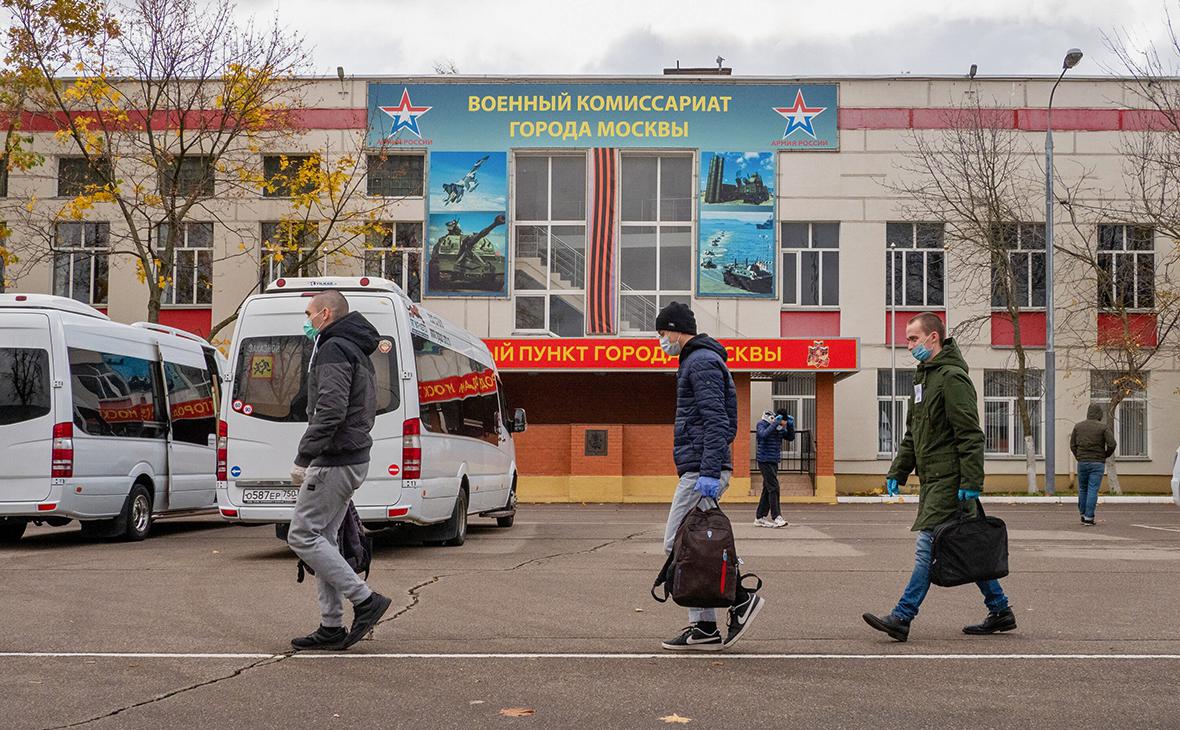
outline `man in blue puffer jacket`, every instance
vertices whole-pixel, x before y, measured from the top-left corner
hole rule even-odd
[[[679,478],[666,525],[665,551],[671,553],[676,532],[684,518],[704,497],[718,499],[726,489],[733,472],[732,445],[738,430],[737,397],[735,385],[726,365],[727,355],[725,347],[707,335],[697,333],[695,317],[688,305],[672,302],[659,312],[655,323],[661,347],[669,356],[679,356],[673,455]],[[690,625],[678,636],[661,643],[664,649],[678,651],[716,651],[732,645],[743,635],[766,601],[755,593],[739,590],[736,604],[729,609],[727,635],[723,638],[717,626],[714,608],[689,608]]]
[[[788,526],[787,521],[782,517],[779,493],[780,486],[777,475],[781,456],[783,440],[793,441],[795,437],[795,426],[793,417],[783,410],[777,412],[765,411],[757,426],[756,460],[763,478],[761,496],[756,513],[755,526],[777,528]]]

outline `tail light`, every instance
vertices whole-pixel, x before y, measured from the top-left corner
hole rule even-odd
[[[422,461],[421,444],[421,428],[419,418],[405,420],[403,428],[402,477],[409,480],[416,480],[421,478]]]
[[[73,474],[73,425],[69,422],[54,424],[52,434],[51,477],[56,478],[71,478]]]
[[[218,425],[217,452],[217,456],[216,477],[217,481],[227,481],[228,477],[227,470],[227,440],[228,429],[227,422],[223,420],[219,420]]]

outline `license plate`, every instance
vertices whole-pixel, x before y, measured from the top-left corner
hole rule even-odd
[[[243,502],[249,504],[293,504],[297,501],[298,489],[247,489],[242,492]]]

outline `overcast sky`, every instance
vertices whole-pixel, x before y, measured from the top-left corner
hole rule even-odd
[[[711,66],[720,54],[738,75],[963,74],[975,62],[981,74],[1054,74],[1069,46],[1081,47],[1086,55],[1077,74],[1104,74],[1115,64],[1103,43],[1103,34],[1127,30],[1141,42],[1163,40],[1167,8],[1180,18],[1179,0],[856,0],[738,0],[688,1],[596,0],[239,0],[241,15],[257,14],[264,21],[276,10],[282,23],[301,33],[314,48],[316,71],[331,74],[339,64],[350,74],[431,74],[435,61],[450,60],[463,74],[655,74],[679,60],[682,65]]]

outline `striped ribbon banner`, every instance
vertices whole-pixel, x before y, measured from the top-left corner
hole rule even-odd
[[[617,165],[614,148],[594,148],[594,194],[593,217],[588,265],[587,306],[588,310],[587,335],[616,334],[616,328],[614,312],[615,296],[614,263],[616,216]]]

